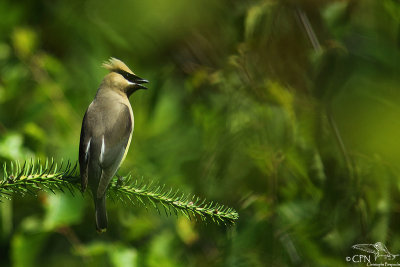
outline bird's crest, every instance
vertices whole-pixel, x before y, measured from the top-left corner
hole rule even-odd
[[[116,71],[121,70],[129,73],[134,74],[127,66],[125,63],[120,60],[113,57],[112,57],[107,61],[106,61],[101,65],[105,68],[111,71]]]

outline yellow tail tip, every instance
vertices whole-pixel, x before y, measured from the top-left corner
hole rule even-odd
[[[97,229],[97,232],[100,234],[105,232],[108,230],[105,228],[103,229]]]

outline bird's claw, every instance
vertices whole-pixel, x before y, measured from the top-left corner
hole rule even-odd
[[[117,174],[116,175],[118,179],[117,180],[117,184],[116,185],[117,187],[121,187],[122,186],[124,181],[124,177]]]

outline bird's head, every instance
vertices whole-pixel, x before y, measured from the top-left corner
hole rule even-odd
[[[111,72],[104,78],[104,82],[108,85],[108,88],[124,93],[129,97],[131,94],[140,89],[148,89],[143,84],[148,82],[148,81],[139,77],[132,72],[122,61],[112,57],[109,60],[103,63],[103,67],[109,70]]]

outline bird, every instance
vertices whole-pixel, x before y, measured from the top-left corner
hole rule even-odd
[[[81,184],[81,189],[84,193],[88,185],[92,193],[95,207],[95,212],[96,230],[101,233],[106,231],[108,222],[106,207],[106,191],[111,181],[125,158],[129,148],[134,127],[134,118],[132,108],[129,101],[129,97],[136,91],[140,89],[148,89],[143,84],[148,83],[148,81],[139,77],[133,72],[128,67],[125,63],[118,59],[112,57],[101,65],[109,71],[102,81],[93,100],[88,107],[83,118],[80,137],[79,154],[79,160]]]
[[[386,246],[382,243],[381,242],[377,242],[374,244],[357,244],[352,246],[353,249],[357,249],[363,251],[374,254],[375,260],[379,257],[384,257],[387,259],[391,260],[395,259],[398,255],[390,253]]]

